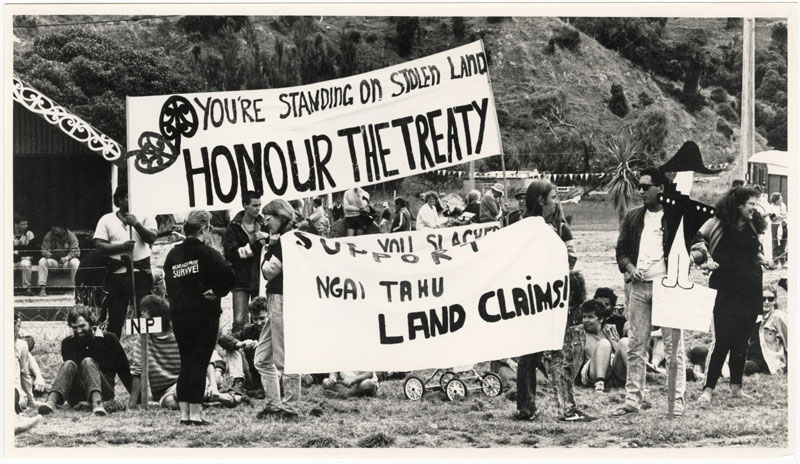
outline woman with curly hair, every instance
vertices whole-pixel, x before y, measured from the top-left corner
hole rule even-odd
[[[732,396],[750,398],[741,388],[749,338],[761,310],[762,294],[762,266],[770,267],[762,251],[759,236],[766,228],[766,220],[757,212],[759,193],[755,188],[741,186],[730,189],[717,203],[715,217],[707,221],[698,232],[693,242],[691,256],[696,264],[705,263],[712,272],[708,285],[717,291],[713,314],[713,337],[711,355],[706,362],[706,378],[703,392],[698,402],[709,404],[726,357],[730,354],[730,387]]]

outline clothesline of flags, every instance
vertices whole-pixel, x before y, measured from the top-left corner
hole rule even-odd
[[[508,179],[526,179],[537,178],[549,180],[554,182],[571,181],[586,182],[592,179],[599,180],[605,179],[611,176],[611,173],[594,172],[590,173],[580,172],[568,172],[564,173],[548,172],[541,172],[537,170],[531,171],[506,171],[505,177]],[[487,172],[475,172],[475,179],[503,179],[503,171],[489,171]],[[444,177],[448,177],[469,178],[469,172],[458,170],[443,170],[434,171]],[[707,165],[708,168],[714,170],[721,169],[725,169],[729,163]],[[634,171],[634,175],[638,175],[638,171]]]

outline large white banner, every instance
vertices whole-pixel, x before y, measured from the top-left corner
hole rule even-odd
[[[291,373],[328,372],[346,370],[404,371],[465,365],[553,349],[561,349],[568,308],[568,266],[566,248],[555,232],[539,218],[527,218],[509,227],[489,233],[480,238],[449,249],[429,248],[422,250],[388,253],[344,239],[327,239],[294,231],[282,237],[284,284],[285,369]],[[416,243],[424,243],[431,230],[408,233]]]
[[[288,200],[323,194],[395,179],[500,154],[501,142],[485,54],[480,41],[437,54],[364,74],[292,88],[137,97],[127,98],[128,158],[131,210],[138,215],[180,212],[199,207],[210,210],[239,208],[242,191],[250,190],[263,194],[265,201],[278,197]]]

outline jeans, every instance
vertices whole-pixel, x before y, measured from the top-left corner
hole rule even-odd
[[[265,409],[276,410],[282,410],[292,413],[297,413],[297,406],[300,397],[301,381],[299,374],[283,374],[285,357],[284,348],[283,313],[283,295],[269,294],[267,298],[268,320],[262,330],[255,353],[255,366],[261,376],[261,380],[265,391],[266,403]],[[281,396],[281,377],[283,384],[284,399]]]
[[[232,295],[233,318],[231,332],[236,333],[244,328],[248,320],[248,307],[252,297],[253,297],[253,293],[249,290],[245,289],[235,289],[231,291]]]
[[[629,318],[629,336],[626,389],[626,405],[640,410],[644,397],[644,389],[646,374],[647,349],[649,345],[651,330],[652,302],[652,281],[631,282]],[[675,411],[683,411],[686,382],[685,364],[686,362],[682,330],[678,339],[677,356],[676,400]],[[667,366],[671,361],[673,350],[672,329],[662,328],[666,352]]]
[[[69,268],[70,270],[71,280],[74,286],[76,274],[80,264],[80,260],[76,258],[72,258],[66,263],[62,263],[52,258],[41,258],[39,262],[38,281],[38,285],[44,287],[47,283],[49,272],[49,268]]]
[[[127,315],[129,304],[132,304],[132,298],[131,277],[129,272],[117,274],[111,274],[107,276],[107,288],[108,294],[107,298],[109,315],[108,314],[107,331],[115,334],[119,338],[121,338],[123,326]],[[153,282],[152,273],[141,271],[136,271],[134,274],[136,290],[136,298],[137,304],[145,296],[151,293]]]
[[[746,312],[732,311],[732,305],[719,308],[715,307],[713,315],[713,324],[711,353],[706,362],[706,379],[704,387],[714,389],[720,376],[725,359],[729,356],[730,384],[741,386],[745,367],[745,363],[748,349],[749,339],[756,324],[757,312]]]
[[[84,358],[79,365],[71,360],[65,361],[61,366],[52,387],[51,392],[58,392],[67,403],[72,406],[82,401],[91,401],[91,393],[100,392],[103,400],[113,399],[115,395],[113,385],[101,372],[95,360],[91,358]]]
[[[254,365],[254,349],[247,351],[243,349],[237,349],[235,350],[227,350],[225,358],[227,363],[229,376],[233,379],[240,378],[244,379],[246,388],[251,389],[263,389],[261,383],[260,375]]]

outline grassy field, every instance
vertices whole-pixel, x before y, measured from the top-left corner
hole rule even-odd
[[[325,397],[318,385],[302,389],[301,419],[295,423],[276,420],[257,421],[255,416],[263,404],[243,405],[233,409],[209,408],[205,416],[216,424],[206,429],[179,427],[177,412],[154,409],[118,411],[105,418],[96,418],[85,412],[62,410],[45,418],[39,426],[14,440],[17,447],[98,447],[121,446],[152,447],[192,447],[366,448],[385,447],[408,448],[500,448],[598,448],[771,447],[788,447],[788,388],[786,375],[756,375],[745,379],[745,390],[755,395],[754,402],[728,399],[726,380],[720,382],[716,401],[710,409],[701,409],[693,405],[701,390],[700,382],[687,383],[687,415],[671,422],[666,420],[666,381],[664,376],[648,374],[649,407],[636,416],[626,419],[610,418],[608,414],[623,403],[625,391],[619,389],[600,394],[588,389],[576,388],[577,402],[590,414],[601,418],[597,422],[565,424],[557,421],[553,393],[545,380],[540,380],[537,402],[541,415],[536,422],[522,423],[511,419],[516,404],[508,398],[508,386],[500,397],[489,398],[480,393],[471,394],[461,401],[450,403],[438,392],[428,392],[420,403],[405,400],[402,379],[382,382],[378,397],[369,399],[341,400]],[[609,286],[622,296],[622,280],[613,259],[617,230],[601,230],[593,225],[609,214],[590,202],[583,202],[575,208],[582,208],[579,216],[584,222],[574,223],[579,259],[577,267],[584,273],[590,295],[598,286]],[[60,362],[58,351],[60,337],[67,333],[66,324],[24,322],[22,331],[38,337],[34,353],[51,383]],[[710,335],[691,331],[686,337],[687,348],[709,343]],[[767,272],[765,280],[774,281],[789,274],[784,270]],[[126,403],[129,396],[118,382],[117,389],[119,403]],[[778,297],[782,308],[786,308],[787,296],[782,290]],[[129,337],[122,341],[128,349],[135,340]],[[694,279],[703,282],[705,277],[693,272]],[[231,303],[225,299],[226,316]]]

